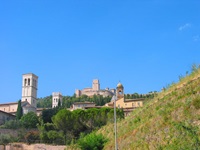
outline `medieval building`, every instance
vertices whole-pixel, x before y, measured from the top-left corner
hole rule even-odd
[[[108,88],[104,89],[100,89],[100,83],[98,79],[94,79],[92,84],[92,88],[85,88],[81,90],[77,89],[75,91],[76,97],[80,97],[82,95],[86,95],[92,97],[90,96],[97,95],[102,95],[103,97],[112,96],[114,95],[115,91],[115,89],[110,89]]]

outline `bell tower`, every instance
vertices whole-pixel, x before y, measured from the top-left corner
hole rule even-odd
[[[117,85],[116,93],[117,99],[123,98],[124,96],[124,89],[123,85],[119,82]]]
[[[36,76],[36,75],[32,73],[27,73],[29,74],[23,74],[22,79],[22,102],[26,101],[29,102],[30,105],[36,108],[37,96],[37,92],[38,80],[38,76]]]

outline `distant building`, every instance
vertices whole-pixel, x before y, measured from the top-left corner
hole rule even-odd
[[[32,73],[27,73],[29,74],[23,74],[22,85],[22,97],[21,101],[23,102],[26,101],[32,106],[36,108],[37,100],[37,92],[38,80],[38,76],[36,76],[36,75]]]
[[[60,100],[60,102],[61,106],[62,104],[62,94],[59,92],[53,92],[52,95],[52,108],[57,107]]]
[[[114,95],[115,91],[115,89],[111,89],[107,88],[103,90],[104,89],[100,89],[100,84],[98,79],[94,79],[92,84],[92,88],[85,88],[82,90],[78,90],[80,89],[75,90],[76,97],[80,97],[82,95],[86,95],[92,97],[90,96],[97,95],[102,95],[103,97],[112,96]]]
[[[116,96],[113,96],[112,101],[106,104],[105,105],[105,106],[110,107],[114,107],[114,101],[116,98],[116,107],[118,108],[122,108],[124,112],[125,116],[129,115],[129,113],[133,111],[135,109],[139,107],[142,107],[143,105],[144,100],[145,100],[144,98],[132,99],[125,99],[124,94],[124,88],[122,84],[120,83],[118,83],[116,90]]]
[[[0,125],[4,124],[6,121],[12,120],[16,118],[16,116],[6,112],[0,110]]]
[[[91,102],[77,102],[73,104],[71,109],[72,111],[77,109],[81,109],[94,108],[95,107],[95,103]]]

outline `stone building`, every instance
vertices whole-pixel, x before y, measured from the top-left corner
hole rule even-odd
[[[0,125],[4,124],[5,122],[11,120],[15,119],[15,115],[13,115],[4,111],[1,111],[0,109]]]
[[[38,81],[38,76],[36,76],[36,75],[32,73],[27,73],[29,74],[23,74],[22,85],[22,97],[21,101],[23,102],[25,101],[29,102],[30,105],[36,108],[37,98],[37,89],[38,83],[37,85]]]
[[[95,107],[95,103],[91,102],[77,102],[73,104],[71,110],[72,111],[77,109],[81,109],[94,108]]]
[[[114,95],[111,101],[112,102],[110,102],[104,105],[110,107],[114,107],[114,102],[116,99],[116,107],[119,108],[123,109],[125,116],[129,115],[129,113],[133,111],[135,109],[139,107],[142,107],[143,105],[144,100],[145,100],[144,98],[130,99],[125,99],[124,94],[124,88],[122,84],[120,83],[118,83],[116,90],[116,96]]]
[[[32,73],[27,73],[29,74],[23,74],[22,77],[22,95],[21,104],[23,111],[24,115],[25,114],[31,111],[36,112],[37,110],[36,104],[37,102],[37,92],[38,80],[38,76]],[[17,111],[18,106],[18,102],[13,102],[15,103],[8,103],[0,104],[0,110],[8,113],[13,114],[15,115]]]
[[[52,95],[52,108],[57,107],[59,102],[59,100],[62,106],[62,94],[59,92],[53,92]]]
[[[115,89],[110,89],[108,88],[104,89],[100,89],[100,83],[98,79],[94,79],[92,84],[92,88],[88,87],[90,88],[85,88],[82,90],[78,90],[80,89],[75,90],[76,97],[80,97],[82,95],[86,95],[92,97],[94,95],[102,95],[103,97],[112,96],[114,95],[115,91]]]

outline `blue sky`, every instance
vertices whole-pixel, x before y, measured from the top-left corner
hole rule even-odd
[[[125,93],[147,93],[150,91],[160,91],[161,88],[174,81],[178,81],[178,76],[183,75],[190,70],[192,64],[200,64],[200,1],[196,0],[142,0],[138,1],[130,0],[62,0],[58,1],[48,0],[16,0],[4,1],[0,1],[0,66],[1,70],[0,77],[1,81],[0,86],[1,94],[0,99],[0,103],[17,101],[21,98],[22,74],[31,72],[39,76],[38,91],[38,97],[42,97],[47,96],[54,92],[60,91],[63,95],[73,95],[75,89],[82,89],[85,87],[91,87],[92,79],[99,79],[103,90],[105,87],[115,88],[120,79],[125,88]]]

